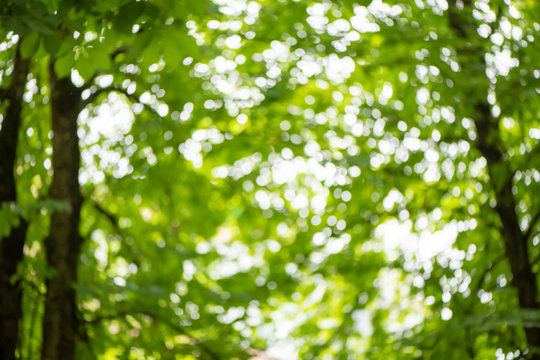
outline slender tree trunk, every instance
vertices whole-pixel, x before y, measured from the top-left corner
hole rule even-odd
[[[495,194],[496,202],[495,210],[499,214],[502,224],[501,234],[504,241],[506,257],[509,262],[512,274],[512,284],[517,290],[519,305],[523,310],[540,310],[537,298],[538,290],[536,276],[533,272],[529,255],[527,239],[520,229],[515,200],[512,190],[512,183],[511,178],[506,181],[496,179],[502,175],[495,170],[502,167],[506,176],[510,176],[511,171],[505,160],[503,153],[498,146],[501,142],[498,132],[498,121],[493,118],[488,104],[480,102],[476,106],[477,118],[475,122],[478,134],[478,147],[482,155],[486,158],[491,184]],[[524,327],[528,345],[540,351],[540,327],[535,327]],[[540,354],[535,354],[532,359],[540,359]]]
[[[17,266],[23,258],[23,251],[28,223],[22,218],[19,225],[11,229],[9,235],[0,239],[0,358],[6,360],[15,359],[19,330],[19,323],[22,316],[22,289],[19,281],[11,282],[12,277],[16,274]],[[14,67],[9,88],[4,91],[0,100],[1,105],[7,105],[0,131],[0,206],[6,203],[16,203],[17,196],[14,170],[21,117],[24,90],[29,69],[29,61],[21,58],[18,47],[14,59]]]
[[[528,247],[528,240],[521,230],[518,215],[516,211],[516,202],[512,189],[512,172],[505,153],[499,131],[498,119],[492,115],[490,106],[487,101],[488,86],[480,86],[476,94],[470,93],[469,100],[474,98],[472,105],[472,116],[477,132],[477,141],[476,146],[486,161],[492,189],[495,195],[496,204],[495,209],[500,218],[502,224],[501,235],[504,242],[506,257],[510,265],[512,276],[512,284],[517,291],[519,305],[522,310],[540,310],[536,275],[532,270]],[[478,37],[471,13],[473,6],[470,0],[463,0],[465,12],[457,9],[456,0],[450,0],[449,5],[449,21],[457,36],[464,41],[463,46],[468,46],[473,37]],[[483,50],[479,49],[469,48],[469,56],[474,56],[471,64],[462,63],[464,76],[483,76],[485,80],[479,84],[486,84],[485,73],[486,67]],[[530,359],[540,360],[540,327],[524,327],[527,343],[532,353]]]
[[[55,270],[54,275],[46,281],[47,289],[43,322],[42,360],[70,360],[75,358],[75,344],[79,326],[78,322],[74,284],[77,279],[77,269],[81,240],[79,232],[80,211],[82,200],[79,187],[78,176],[80,160],[77,131],[77,120],[81,107],[80,90],[73,85],[69,77],[58,79],[54,71],[54,62],[50,62],[50,78],[53,142],[53,179],[50,191],[50,198],[65,202],[67,209],[52,214],[51,218],[50,233],[44,241],[48,265]]]

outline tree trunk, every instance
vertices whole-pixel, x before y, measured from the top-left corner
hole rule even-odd
[[[520,308],[524,310],[539,310],[537,299],[538,288],[535,275],[532,269],[528,248],[527,239],[520,229],[514,196],[512,192],[512,183],[511,178],[504,181],[497,179],[502,175],[494,170],[503,166],[505,175],[510,177],[511,171],[503,156],[502,152],[497,145],[501,143],[498,131],[498,121],[492,117],[488,103],[477,103],[476,107],[477,117],[475,122],[478,134],[478,148],[486,159],[490,178],[490,182],[495,194],[496,204],[495,209],[501,219],[502,225],[501,235],[504,240],[506,257],[509,262],[512,274],[512,285],[516,288]],[[528,345],[536,350],[540,350],[540,327],[535,327],[524,327]],[[540,354],[535,354],[530,358],[540,360]]]
[[[22,316],[21,302],[22,298],[22,289],[19,281],[11,282],[12,277],[16,274],[18,265],[23,258],[23,251],[28,223],[21,218],[19,225],[11,229],[9,235],[0,239],[0,358],[6,360],[15,359],[19,330],[19,323]],[[18,47],[14,59],[14,67],[9,88],[5,90],[0,102],[3,106],[6,101],[8,103],[0,131],[0,206],[6,203],[16,203],[17,197],[14,169],[21,119],[23,96],[27,77],[29,70],[29,61],[21,58]]]
[[[42,360],[70,360],[75,358],[75,344],[79,326],[77,314],[75,289],[74,285],[77,279],[77,269],[81,240],[79,232],[80,210],[82,201],[78,179],[80,159],[77,131],[77,120],[81,107],[80,90],[73,85],[69,77],[58,79],[54,71],[54,62],[51,61],[49,72],[50,76],[51,102],[53,141],[53,179],[49,194],[52,199],[63,201],[66,205],[66,209],[52,214],[51,219],[50,232],[44,243],[48,265],[55,270],[53,276],[46,281],[47,289],[43,322]]]
[[[492,115],[490,106],[487,101],[487,94],[488,86],[478,88],[475,94],[471,92],[466,94],[469,100],[473,99],[471,116],[474,121],[477,132],[477,141],[476,146],[486,161],[492,189],[495,195],[496,204],[495,209],[502,223],[501,236],[504,241],[506,257],[510,265],[512,276],[512,285],[517,291],[519,305],[522,310],[540,310],[537,298],[538,290],[536,276],[532,270],[531,261],[529,257],[527,236],[523,234],[519,225],[519,219],[516,210],[516,203],[512,189],[512,172],[503,148],[499,130],[498,119]],[[458,9],[455,0],[450,0],[448,9],[450,25],[455,30],[456,34],[465,44],[462,45],[472,47],[466,42],[471,42],[473,36],[478,37],[471,12],[466,14]],[[469,48],[476,55],[477,63],[461,63],[464,77],[484,76],[484,81],[476,85],[489,82],[485,79],[486,67],[483,51],[479,48]],[[529,359],[540,360],[540,327],[524,327],[527,342],[531,354]],[[465,0],[463,9],[472,12],[473,5],[470,0]],[[458,51],[458,56],[463,55]]]

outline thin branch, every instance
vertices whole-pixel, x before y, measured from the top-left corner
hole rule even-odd
[[[112,62],[113,61],[114,61],[116,57],[120,55],[121,54],[126,53],[129,51],[130,47],[126,45],[122,45],[115,49],[109,56]],[[85,89],[89,89],[93,84],[94,80],[104,72],[97,70],[85,83],[82,87],[83,91]]]
[[[513,179],[517,172],[523,169],[528,166],[529,168],[532,161],[537,158],[540,153],[540,143],[539,143],[529,152],[525,154],[521,158],[521,159],[513,161],[514,162],[518,164],[510,169],[511,170],[510,179]]]
[[[112,52],[110,56],[111,60],[115,60],[116,57],[122,54],[126,53],[130,50],[130,46],[124,45],[120,45],[116,50]]]
[[[531,161],[535,159],[537,159],[538,155],[540,155],[540,143],[538,143],[532,148],[530,152],[526,153],[520,161],[516,169],[514,170],[516,171],[524,167],[529,165],[530,166]]]
[[[540,263],[540,253],[539,255],[534,258],[536,259],[533,259],[531,263],[531,267],[533,267],[533,268],[538,264]]]
[[[121,231],[117,217],[102,207],[98,202],[94,201],[92,201],[93,205],[94,208],[101,214],[105,216],[105,217],[111,224],[117,233],[120,233]]]
[[[128,230],[121,228],[119,223],[118,216],[112,213],[103,207],[103,206],[93,199],[87,198],[87,200],[90,204],[97,212],[105,217],[110,223],[112,227],[112,232],[117,235],[122,239],[130,238],[131,236]],[[141,262],[139,255],[134,251],[132,247],[127,244],[124,249],[129,252],[130,256],[132,256],[132,261],[139,267]],[[87,233],[86,237],[87,239],[96,228],[91,228],[91,230]],[[110,267],[108,263],[106,267]]]
[[[471,289],[471,293],[473,296],[477,294],[480,289],[482,288],[484,283],[487,276],[496,265],[500,262],[506,258],[505,253],[501,254],[491,261],[488,264],[480,275],[478,281],[474,287],[475,288]]]
[[[537,223],[540,219],[540,211],[538,211],[534,217],[533,215],[533,217],[526,232],[525,231],[524,238],[527,240],[529,240],[531,236],[532,236]]]
[[[112,92],[118,92],[122,93],[127,96],[134,96],[129,94],[128,94],[126,90],[121,88],[114,85],[112,85],[107,87],[101,88],[99,88],[94,92],[85,100],[83,100],[83,107],[85,107],[90,104],[94,102],[101,94],[104,94]],[[136,102],[138,102],[138,99],[136,99]]]
[[[82,89],[84,90],[88,90],[92,86],[94,81],[100,74],[99,70],[98,70],[83,84]]]
[[[160,116],[155,109],[152,108],[149,104],[141,102],[136,94],[132,93],[128,93],[126,89],[113,85],[102,88],[99,88],[93,93],[84,101],[82,106],[84,107],[92,103],[102,94],[110,93],[115,92],[119,93],[125,96],[133,103],[141,104],[149,111],[159,116]]]

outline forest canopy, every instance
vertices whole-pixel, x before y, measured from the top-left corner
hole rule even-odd
[[[0,358],[8,360],[217,359],[540,359],[540,308],[537,276],[540,265],[540,173],[540,3],[532,0],[196,0],[4,0],[0,9]]]

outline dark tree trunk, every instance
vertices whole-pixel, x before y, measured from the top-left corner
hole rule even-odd
[[[498,132],[498,121],[492,117],[488,103],[478,102],[476,106],[476,117],[475,122],[478,134],[478,148],[486,160],[490,178],[490,182],[495,194],[496,204],[495,209],[501,220],[502,225],[501,234],[504,241],[506,257],[509,262],[512,274],[512,285],[516,288],[520,308],[524,310],[539,310],[537,295],[538,291],[536,277],[532,269],[528,248],[527,238],[520,229],[514,196],[512,192],[512,178],[500,180],[501,172],[494,170],[503,168],[502,176],[511,176],[511,171],[503,156],[503,153],[498,146],[501,142]],[[540,327],[524,327],[528,345],[536,351],[540,350]],[[531,359],[540,360],[540,354],[533,354]]]
[[[487,101],[487,85],[475,94],[471,93],[468,100],[474,99],[472,105],[472,116],[477,132],[477,141],[476,146],[486,161],[492,189],[495,195],[496,204],[495,209],[500,218],[502,224],[501,235],[504,241],[506,257],[510,265],[512,276],[512,285],[517,291],[519,305],[522,310],[540,310],[537,298],[538,290],[536,276],[532,270],[528,247],[528,240],[521,230],[518,215],[516,211],[516,203],[512,189],[512,172],[503,148],[499,130],[498,119],[492,115],[490,106]],[[463,46],[469,46],[469,51],[476,55],[477,62],[472,64],[462,64],[465,77],[485,76],[486,65],[483,51],[479,49],[471,49],[467,42],[471,42],[473,36],[478,37],[475,24],[472,20],[472,7],[471,0],[463,1],[465,10],[469,13],[458,10],[455,0],[450,0],[449,5],[449,21],[457,36],[464,41]],[[540,360],[540,326],[524,327],[527,343],[531,351],[530,359]],[[458,51],[458,56],[462,55]]]
[[[52,199],[63,201],[66,205],[66,209],[52,214],[51,218],[50,233],[44,241],[48,265],[55,270],[54,275],[46,281],[47,291],[45,301],[45,309],[43,323],[43,333],[42,360],[69,360],[74,359],[76,338],[79,328],[74,285],[77,279],[77,269],[81,240],[79,229],[80,211],[82,200],[79,187],[78,176],[80,160],[77,131],[77,120],[81,107],[80,90],[73,85],[69,77],[58,79],[54,71],[54,63],[50,62],[50,78],[53,142],[53,179],[49,194]]]
[[[17,266],[23,258],[23,251],[28,223],[22,218],[20,224],[12,229],[6,237],[0,238],[0,358],[6,360],[15,359],[19,330],[19,323],[22,316],[21,302],[22,298],[22,290],[19,281],[11,282],[12,277],[16,274]],[[14,59],[14,67],[9,88],[3,91],[0,101],[1,105],[7,105],[0,131],[0,206],[6,203],[16,203],[17,196],[14,170],[21,117],[24,90],[29,69],[29,61],[21,58],[18,47]]]

